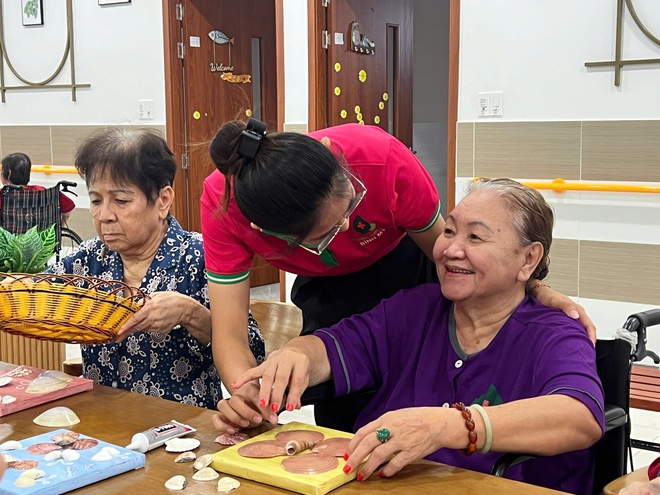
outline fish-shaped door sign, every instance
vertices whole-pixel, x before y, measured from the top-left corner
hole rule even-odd
[[[210,65],[211,72],[221,72],[221,79],[227,82],[234,83],[251,83],[251,75],[247,74],[233,74],[234,68],[231,63],[231,48],[234,43],[234,37],[230,37],[220,30],[213,30],[208,33],[209,38],[213,41],[213,61]],[[216,63],[215,52],[215,44],[221,45],[228,44],[229,48],[229,61],[227,65]]]

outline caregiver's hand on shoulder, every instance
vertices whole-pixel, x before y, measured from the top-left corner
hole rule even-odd
[[[347,465],[351,469],[358,468],[368,455],[370,457],[361,468],[357,476],[358,482],[366,479],[381,465],[390,459],[378,473],[379,477],[391,477],[407,465],[432,453],[444,446],[439,439],[443,438],[442,426],[445,422],[440,417],[443,413],[451,411],[447,408],[429,407],[414,407],[389,412],[359,429],[349,444],[348,451]],[[377,431],[383,429],[387,430],[389,437],[386,441],[379,440]]]
[[[310,359],[306,354],[293,347],[284,347],[273,352],[262,364],[243,373],[231,386],[239,388],[251,381],[261,378],[261,384],[258,401],[259,407],[269,407],[272,414],[270,421],[277,423],[277,413],[286,402],[286,410],[290,411],[301,408],[300,397],[309,385],[310,371]]]
[[[582,306],[576,303],[567,296],[556,291],[547,285],[540,281],[535,280],[531,282],[529,291],[539,302],[548,307],[559,309],[572,318],[578,320],[584,326],[591,341],[595,343],[597,338],[596,329],[594,324]]]

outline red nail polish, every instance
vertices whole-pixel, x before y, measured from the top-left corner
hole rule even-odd
[[[379,471],[378,474],[379,477],[381,478],[385,478],[385,477],[382,472],[383,471]]]
[[[346,464],[343,469],[344,473],[349,474],[351,470],[351,466],[347,464]]]
[[[260,399],[260,402],[259,403],[261,407],[265,407],[267,404],[267,400],[265,399]]]
[[[292,412],[294,408],[293,404],[288,404],[286,408],[287,410],[288,411]]]
[[[356,478],[358,479],[356,480],[360,482],[364,480],[364,475],[362,473],[358,473]]]
[[[275,403],[274,402],[271,406],[271,411],[276,412],[279,410],[279,405]]]
[[[345,461],[347,461],[349,457],[349,454],[347,453],[345,453],[343,457]]]

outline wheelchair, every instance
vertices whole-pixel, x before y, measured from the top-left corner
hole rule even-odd
[[[77,187],[77,183],[64,180],[49,188],[36,190],[30,189],[25,189],[21,186],[8,184],[1,189],[2,201],[2,206],[0,214],[0,226],[13,234],[24,233],[31,228],[36,225],[38,229],[43,230],[54,224],[57,242],[55,254],[57,262],[63,256],[69,253],[83,241],[78,234],[63,223],[60,202],[60,193],[66,193],[78,196],[75,192],[69,189]]]

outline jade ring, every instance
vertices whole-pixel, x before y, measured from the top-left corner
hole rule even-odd
[[[382,443],[383,443],[387,442],[390,438],[391,434],[389,430],[385,428],[381,428],[376,431],[377,439]]]

